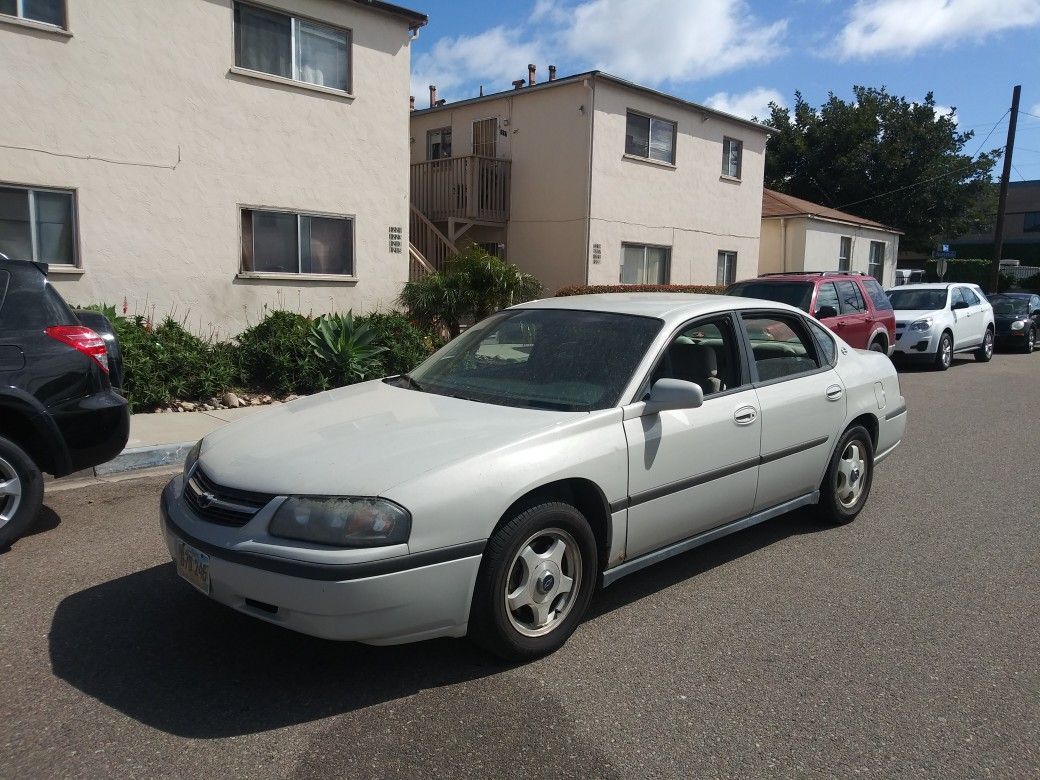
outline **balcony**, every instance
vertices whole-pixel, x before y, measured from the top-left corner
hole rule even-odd
[[[411,203],[432,222],[445,222],[452,220],[486,223],[506,223],[509,213],[510,161],[472,155],[420,162],[411,165],[410,176]]]

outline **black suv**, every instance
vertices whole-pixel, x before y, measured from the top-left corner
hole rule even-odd
[[[117,341],[105,316],[90,312],[77,316],[47,281],[47,264],[8,260],[0,254],[0,551],[20,536],[32,524],[42,504],[43,488],[41,471],[60,476],[107,461],[123,450],[129,435],[129,414],[126,400],[113,388],[111,374],[121,372]]]

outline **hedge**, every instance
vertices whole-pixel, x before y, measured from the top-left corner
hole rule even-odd
[[[991,260],[977,259],[955,259],[947,261],[947,269],[941,281],[978,284],[983,290],[989,291],[992,269]],[[936,282],[940,281],[937,271],[937,260],[928,260],[925,267],[925,282]],[[1012,276],[1001,272],[999,282],[999,289],[1003,291],[1015,285],[1016,279]]]
[[[658,285],[648,284],[622,285],[577,285],[561,288],[556,293],[556,297],[579,295],[609,293],[656,292],[709,294],[720,295],[724,293],[726,287],[711,285]]]

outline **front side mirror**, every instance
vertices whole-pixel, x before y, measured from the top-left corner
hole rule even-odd
[[[662,411],[684,409],[691,409],[700,407],[704,401],[703,389],[698,384],[682,380],[669,378],[663,378],[655,382],[650,391],[650,396],[646,402],[644,414],[655,414]]]
[[[821,319],[834,318],[838,316],[838,312],[835,307],[828,305],[823,305],[817,308],[815,315],[816,319]]]
[[[968,303],[964,301],[959,301],[952,304],[951,309],[955,311],[968,308]]]

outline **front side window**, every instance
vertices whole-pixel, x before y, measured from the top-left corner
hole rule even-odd
[[[0,252],[11,258],[46,262],[59,265],[76,265],[75,243],[74,194],[68,191],[18,187],[0,186]]]
[[[851,268],[852,242],[852,238],[847,236],[842,236],[840,239],[840,244],[838,262],[838,271],[848,272]]]
[[[706,397],[737,388],[742,385],[737,339],[730,318],[725,317],[692,324],[683,328],[663,352],[650,377],[649,386],[660,379],[669,378],[692,382],[700,386]]]
[[[452,155],[452,131],[450,127],[446,127],[431,130],[427,132],[427,160],[433,160],[450,158]]]
[[[735,280],[736,272],[737,252],[733,251],[719,251],[717,262],[717,277],[716,284],[720,286],[726,286],[732,284]]]
[[[742,141],[727,137],[723,141],[723,151],[722,174],[737,179],[741,178],[742,158]]]
[[[880,282],[883,282],[883,277],[885,257],[885,242],[872,241],[870,245],[868,273]]]
[[[840,281],[836,283],[838,295],[841,305],[841,314],[857,314],[866,311],[866,304],[860,291],[856,284],[851,281]]]
[[[7,15],[51,25],[62,28],[66,28],[66,0],[0,0],[0,14]]]
[[[873,278],[864,278],[863,284],[876,310],[881,311],[885,311],[892,310],[892,305],[887,295],[877,280]]]
[[[333,217],[278,211],[243,209],[242,214],[243,249],[242,266],[243,272],[302,274],[330,274],[350,276],[354,274],[353,219],[344,217]]]
[[[817,293],[816,306],[813,315],[818,318],[835,317],[840,311],[840,305],[837,291],[833,282],[827,282],[820,285]]]
[[[635,244],[622,244],[622,253],[621,284],[667,284],[671,249],[666,247]]]
[[[347,92],[350,88],[349,57],[350,31],[237,2],[234,9],[235,27],[235,63],[238,67]]]
[[[676,122],[669,121],[636,113],[630,111],[627,115],[626,142],[626,153],[635,156],[675,164],[675,153]]]
[[[971,306],[979,305],[981,302],[977,295],[969,288],[961,288],[963,299]]]
[[[966,304],[967,302],[962,292],[962,288],[956,287],[952,289],[950,299],[950,305],[951,309],[958,304]]]
[[[766,382],[790,377],[812,371],[820,367],[813,341],[800,318],[781,315],[765,315],[751,313],[742,315],[744,326],[749,338],[759,381]]]
[[[584,412],[617,406],[622,393],[664,323],[654,318],[577,310],[515,309],[499,313],[466,330],[400,381],[405,388],[499,405],[563,411]]]

